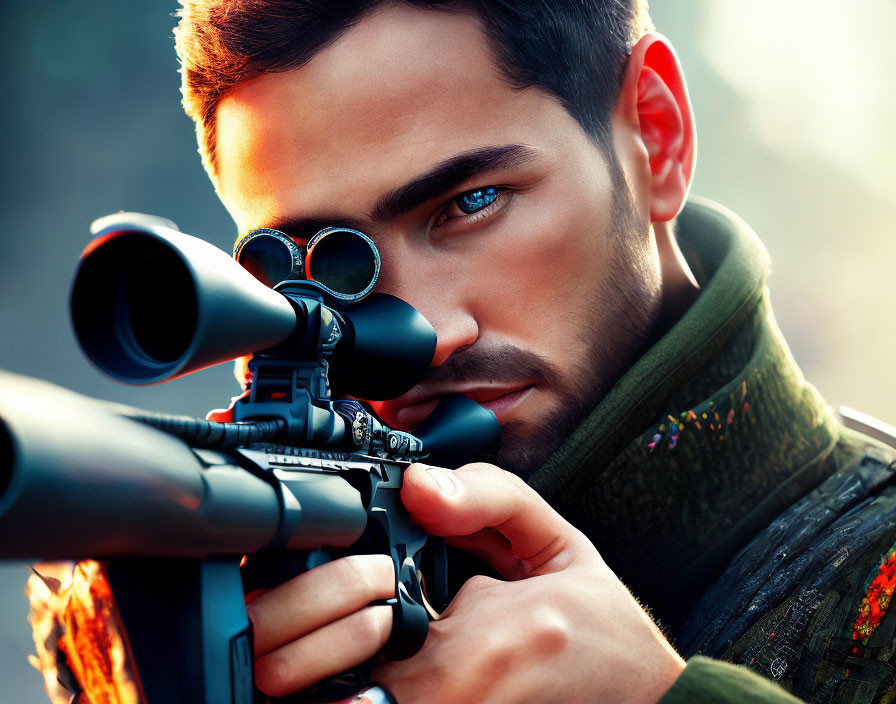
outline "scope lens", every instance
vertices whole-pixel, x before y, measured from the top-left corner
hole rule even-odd
[[[92,244],[83,257],[72,289],[71,314],[77,337],[87,356],[105,372],[130,383],[150,383],[187,352],[192,342],[198,318],[198,301],[191,274],[185,263],[166,245],[143,231],[108,232]]]
[[[151,240],[146,245],[143,252],[132,260],[131,267],[121,280],[120,300],[124,308],[120,315],[120,333],[133,344],[130,349],[151,363],[169,364],[178,360],[185,354],[193,338],[197,321],[195,292],[190,274],[177,254]]]
[[[377,280],[381,262],[377,248],[370,238],[359,231],[347,228],[328,228],[317,233],[308,243],[305,262],[305,272],[308,279],[318,283],[339,297],[351,300],[359,300],[372,290]]]
[[[301,276],[302,257],[300,249],[290,238],[276,230],[261,229],[253,231],[237,242],[234,252],[234,258],[259,281],[270,287],[274,287],[278,283]]]

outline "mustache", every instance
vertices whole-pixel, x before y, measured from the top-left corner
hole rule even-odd
[[[512,345],[486,346],[475,344],[454,351],[440,366],[430,369],[420,383],[426,386],[441,386],[473,380],[492,383],[499,382],[513,382],[523,380],[538,380],[553,386],[560,386],[561,376],[558,370],[549,362],[538,354],[518,348]]]

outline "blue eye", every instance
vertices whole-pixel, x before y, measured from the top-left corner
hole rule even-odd
[[[467,192],[455,198],[455,203],[462,212],[466,214],[472,214],[486,207],[496,200],[499,195],[498,187],[490,186],[488,187]]]

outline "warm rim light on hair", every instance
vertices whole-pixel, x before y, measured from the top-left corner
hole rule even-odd
[[[469,12],[479,15],[504,78],[517,87],[536,86],[555,96],[596,141],[609,145],[609,113],[618,93],[618,81],[630,47],[645,33],[652,29],[647,0],[596,0],[587,4],[576,0],[557,0],[551,3],[490,3],[485,0],[404,0],[411,7],[451,12]],[[260,0],[250,3],[237,0],[181,0],[180,21],[174,31],[176,50],[181,63],[183,106],[196,125],[199,148],[205,168],[214,180],[217,173],[216,135],[216,109],[222,97],[236,85],[264,73],[289,71],[306,63],[384,1],[374,0],[342,7],[297,0]],[[523,27],[521,16],[535,17]]]

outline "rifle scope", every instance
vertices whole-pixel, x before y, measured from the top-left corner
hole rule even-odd
[[[283,346],[284,355],[315,357],[321,306],[338,317],[341,336],[332,352],[331,379],[341,392],[369,399],[393,398],[410,389],[428,368],[435,350],[436,333],[422,315],[400,299],[376,292],[357,302],[340,300],[315,281],[285,281],[274,290],[263,284],[225,252],[200,239],[179,232],[170,221],[142,214],[122,213],[97,220],[92,229],[96,237],[84,251],[75,278],[71,298],[71,314],[75,333],[87,357],[103,372],[125,383],[146,384],[161,382],[242,356]],[[315,255],[319,267],[337,267],[339,252],[333,251],[334,262],[326,262],[323,249]]]

